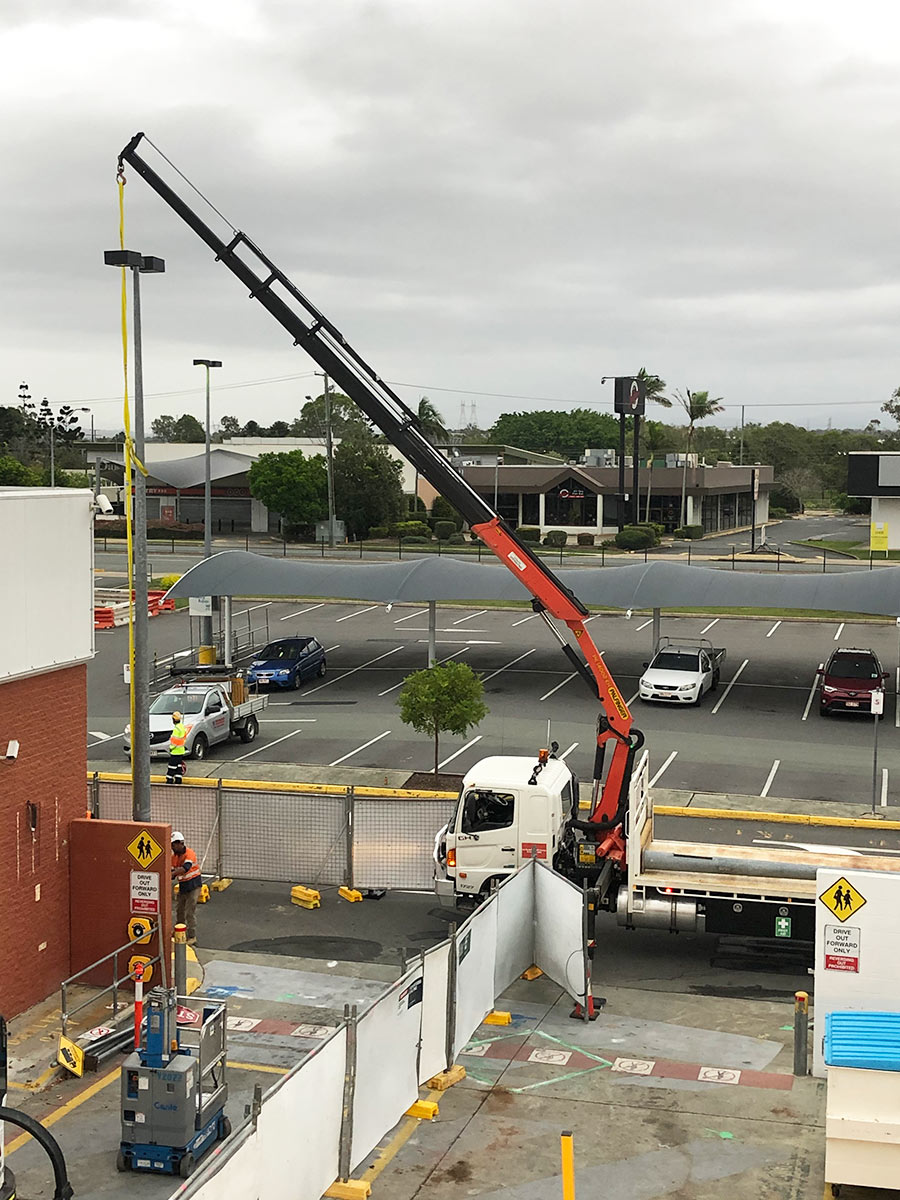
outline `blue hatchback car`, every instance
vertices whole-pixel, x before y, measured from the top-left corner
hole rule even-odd
[[[296,689],[306,679],[325,676],[326,670],[326,658],[324,649],[315,637],[293,637],[281,639],[268,643],[252,661],[248,671],[248,682],[263,686],[271,686],[283,689]]]

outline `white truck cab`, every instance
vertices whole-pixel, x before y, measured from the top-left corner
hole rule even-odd
[[[493,756],[482,760],[466,774],[452,818],[437,836],[435,843],[435,890],[442,903],[453,903],[456,898],[487,896],[493,885],[534,857],[552,863],[577,796],[577,780],[563,761],[549,758],[542,763],[533,757]]]

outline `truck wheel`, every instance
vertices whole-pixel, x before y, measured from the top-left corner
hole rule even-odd
[[[202,733],[197,735],[194,741],[191,753],[191,757],[196,760],[201,761],[206,758],[208,747],[208,742],[206,736]]]
[[[219,1140],[225,1140],[231,1135],[232,1129],[232,1124],[230,1120],[227,1116],[223,1116],[219,1128]]]
[[[194,1168],[195,1163],[193,1154],[189,1152],[183,1155],[179,1163],[179,1174],[182,1179],[187,1179],[191,1174]]]
[[[323,659],[318,668],[317,672],[317,676],[320,678],[324,677],[326,673],[326,663],[324,659]]]
[[[240,738],[243,743],[248,744],[254,741],[258,732],[258,722],[255,716],[252,715],[246,718],[243,729],[240,732]]]
[[[829,711],[827,707],[820,705],[819,710],[819,714],[822,718],[829,716]]]
[[[130,1162],[121,1149],[117,1152],[116,1159],[116,1168],[118,1172],[124,1172],[130,1170]]]

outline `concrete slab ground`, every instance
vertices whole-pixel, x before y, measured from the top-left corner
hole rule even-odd
[[[614,983],[612,962],[595,988],[608,1001],[593,1024],[569,1019],[571,1001],[547,977],[514,983],[497,1005],[513,1013],[511,1026],[481,1026],[459,1057],[468,1078],[438,1095],[440,1113],[434,1123],[405,1118],[356,1173],[371,1180],[375,1200],[458,1200],[461,1196],[511,1200],[556,1200],[561,1194],[559,1133],[571,1129],[575,1137],[578,1200],[614,1195],[632,1200],[741,1200],[764,1197],[816,1200],[823,1196],[823,1083],[792,1077],[791,1005],[787,986],[773,998],[751,999],[735,994],[735,972],[722,972],[725,995],[698,994],[685,980],[656,979],[646,963],[629,983]],[[256,1083],[264,1088],[299,1059],[340,1019],[344,1002],[368,1003],[397,972],[392,966],[213,951],[203,953],[207,990],[228,997],[229,1008],[229,1115],[239,1125]],[[118,1068],[114,1066],[89,1083],[60,1082],[40,1093],[17,1094],[15,1102],[50,1125],[63,1146],[77,1196],[170,1196],[176,1182],[169,1177],[116,1174],[114,1157],[118,1135]],[[52,1195],[46,1161],[36,1145],[11,1142],[21,1197]],[[747,978],[749,995],[759,995],[752,975]]]

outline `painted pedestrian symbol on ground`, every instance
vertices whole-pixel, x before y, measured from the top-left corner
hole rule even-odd
[[[843,922],[856,913],[866,902],[862,894],[842,876],[836,883],[829,885],[819,897],[820,901],[830,910],[839,921]]]
[[[152,864],[162,853],[162,848],[146,830],[142,830],[127,846],[127,851],[141,867],[146,867]]]

